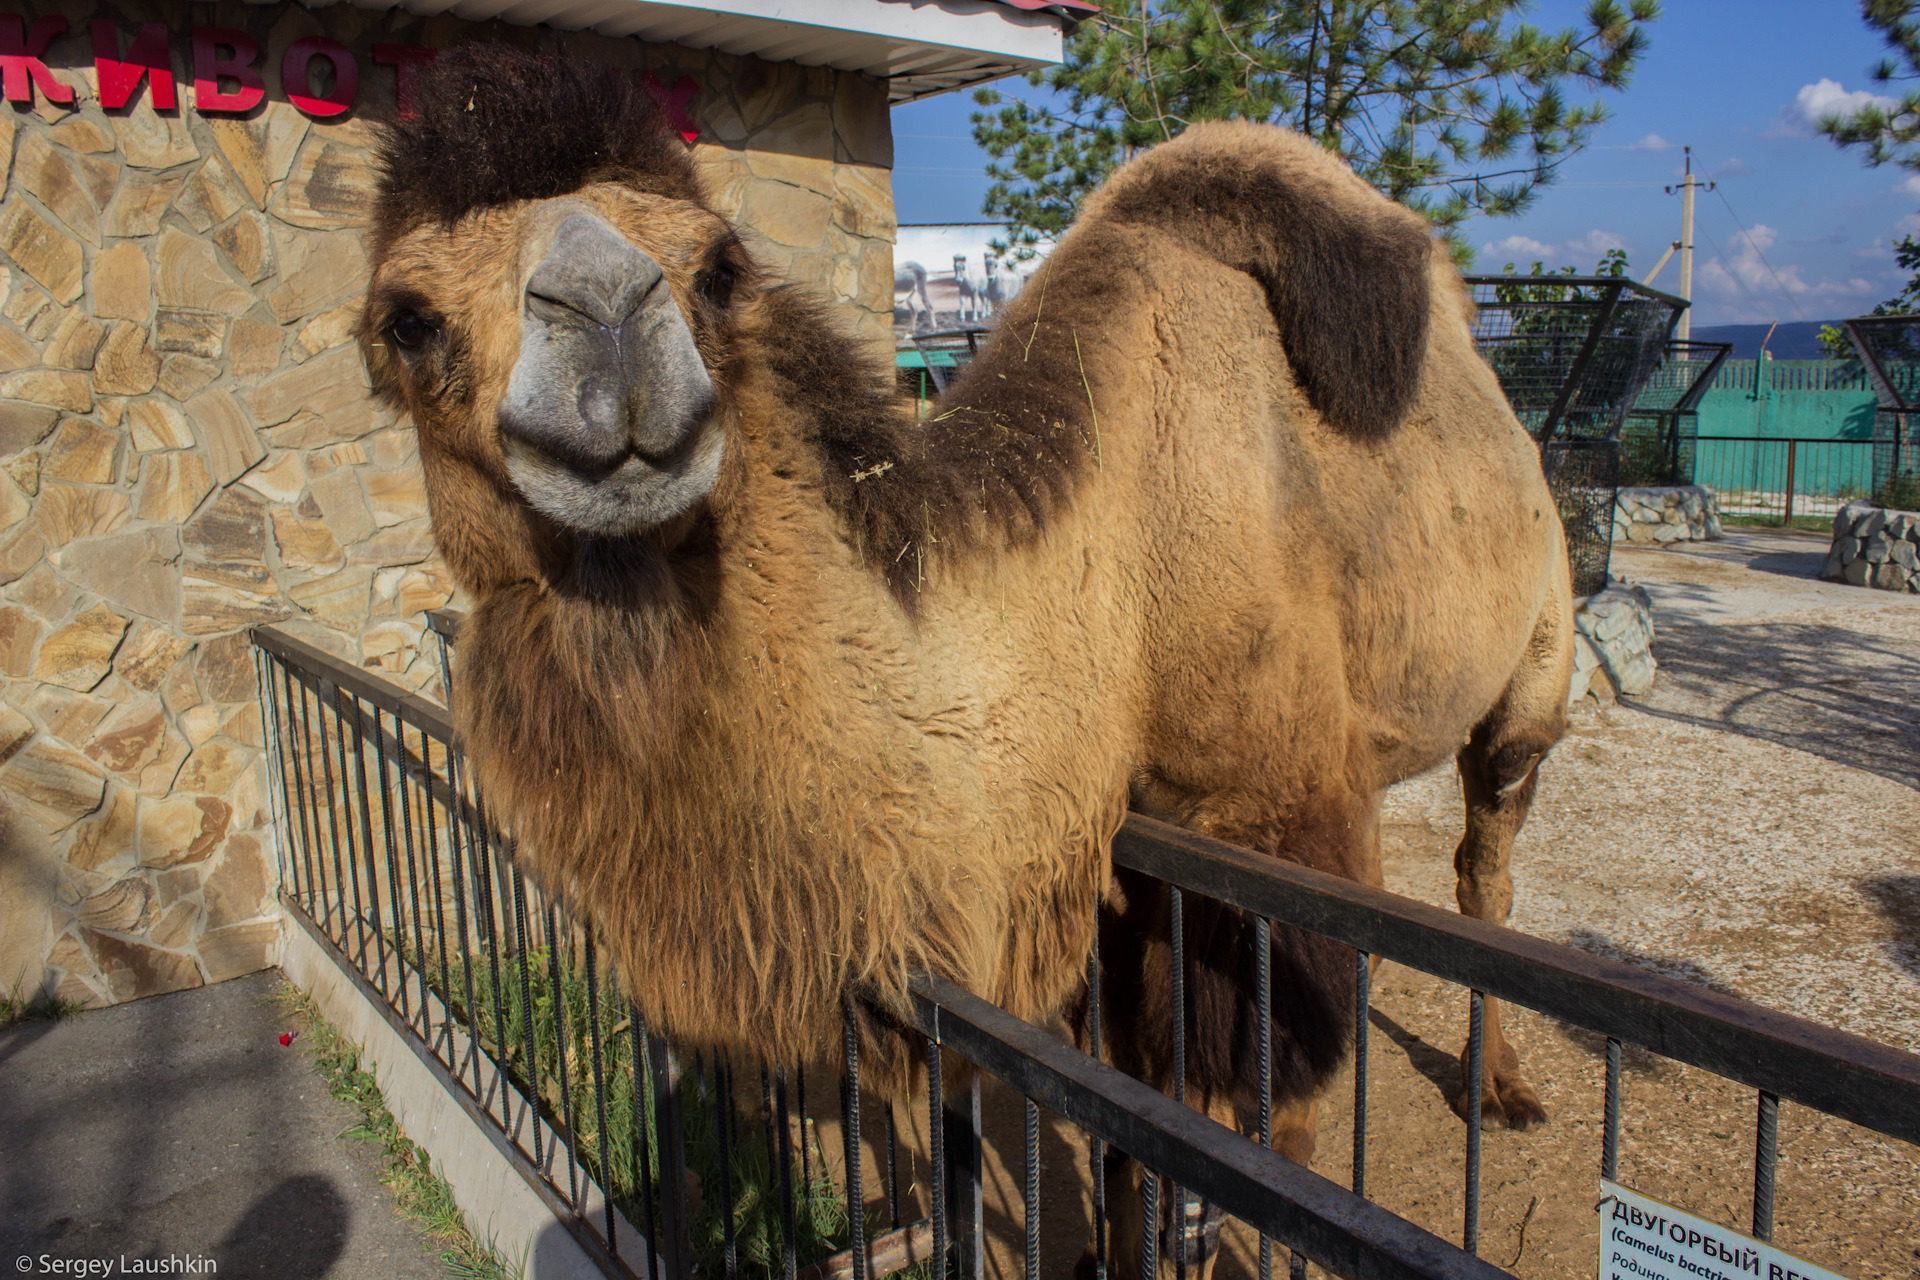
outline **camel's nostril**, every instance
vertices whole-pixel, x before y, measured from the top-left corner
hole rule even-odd
[[[585,321],[611,328],[619,327],[646,302],[663,280],[663,271],[656,261],[599,218],[576,214],[561,222],[548,253],[528,280],[526,287],[528,317],[549,324]]]

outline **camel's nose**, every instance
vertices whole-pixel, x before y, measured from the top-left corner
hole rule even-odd
[[[666,284],[660,264],[606,222],[590,214],[574,214],[560,222],[548,252],[529,277],[525,290],[521,350],[499,411],[500,426],[511,448],[529,448],[574,470],[592,473],[618,466],[632,455],[662,465],[681,451],[716,403],[716,394],[688,326]]]
[[[630,318],[664,278],[661,268],[655,260],[599,219],[575,215],[560,224],[550,250],[528,281],[526,290],[529,312],[548,311],[547,320],[565,320],[565,314],[552,314],[556,308],[604,327],[619,328]]]

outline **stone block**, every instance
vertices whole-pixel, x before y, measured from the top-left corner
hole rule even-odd
[[[91,381],[93,390],[100,395],[127,396],[145,394],[155,388],[161,364],[160,358],[148,344],[145,325],[121,320],[112,325],[95,359]]]
[[[344,567],[344,551],[324,520],[304,518],[285,509],[275,509],[272,514],[274,533],[282,567],[298,571],[320,571],[330,573]]]
[[[276,271],[276,260],[267,219],[255,212],[249,211],[213,233],[212,238],[244,278],[256,284]]]
[[[175,201],[175,208],[197,232],[204,234],[215,225],[224,222],[246,205],[248,197],[240,188],[218,157],[209,156],[186,183]]]
[[[163,707],[158,697],[148,696],[139,700],[120,704],[101,722],[83,745],[84,752],[103,768],[135,784],[143,771],[162,756],[168,728]]]
[[[325,417],[337,412],[367,408],[370,390],[358,349],[344,346],[266,380],[242,395],[247,407],[262,425],[269,427],[285,422],[302,412]]]
[[[96,248],[100,243],[99,215],[93,199],[68,161],[50,143],[43,131],[31,131],[20,143],[14,159],[14,175],[21,187],[35,196],[73,233]]]
[[[306,473],[299,456],[291,452],[281,454],[257,465],[241,478],[240,483],[272,502],[290,505],[298,502],[306,487]]]
[[[22,452],[0,463],[0,472],[9,477],[20,490],[29,495],[37,494],[40,475],[40,465],[39,454],[32,452]],[[0,520],[0,528],[12,522],[10,520]]]
[[[14,200],[0,215],[0,249],[62,305],[72,304],[81,295],[83,252],[79,242],[38,215],[24,201]]]
[[[106,208],[101,221],[101,228],[105,236],[135,238],[150,236],[158,231],[161,219],[186,180],[184,173],[166,174],[128,171],[123,176],[118,188]]]
[[[0,606],[0,674],[15,679],[26,676],[30,671],[33,652],[43,630],[42,624],[18,605]]]
[[[1884,509],[1873,507],[1865,510],[1857,517],[1852,532],[1855,537],[1865,540],[1882,531],[1886,525],[1887,514]]]
[[[216,736],[207,741],[192,753],[173,783],[178,790],[199,793],[224,793],[230,790],[253,759],[253,751]]]
[[[46,550],[45,539],[34,521],[26,521],[0,537],[0,585],[14,582],[39,564]]]
[[[266,450],[240,406],[226,390],[215,388],[204,392],[188,401],[185,408],[200,431],[210,468],[217,482],[224,486],[238,478],[266,456]]]
[[[127,163],[137,168],[159,170],[171,169],[197,158],[200,153],[187,128],[187,113],[174,113],[164,117],[155,112],[148,95],[142,94],[127,113],[110,117],[111,127],[119,142],[119,149]]]
[[[166,674],[191,648],[190,644],[164,627],[148,621],[139,621],[132,629],[115,656],[114,672],[132,688],[142,692],[155,692]]]
[[[276,880],[265,848],[258,836],[237,833],[230,838],[206,879],[203,891],[209,927],[214,928],[274,913],[273,898]]]
[[[87,370],[93,367],[95,356],[106,335],[106,327],[94,321],[82,309],[74,308],[63,318],[48,341],[43,362],[50,367],[71,370]]]
[[[40,369],[13,373],[0,376],[0,398],[24,401],[74,413],[85,413],[94,406],[88,375],[81,372]]]
[[[146,935],[155,945],[168,950],[184,950],[192,947],[195,936],[199,933],[202,911],[198,905],[189,901],[174,902],[158,920],[147,929]]]
[[[96,604],[53,633],[43,642],[34,670],[34,678],[78,691],[86,691],[98,684],[111,668],[111,660],[129,624],[104,604]]]
[[[137,243],[119,243],[95,256],[90,276],[93,315],[105,319],[119,319],[144,322],[151,313],[151,271],[144,253]]]
[[[166,356],[157,383],[157,389],[177,400],[184,402],[191,399],[208,386],[219,376],[220,368],[215,361],[195,355],[180,353]]]
[[[363,227],[373,202],[374,190],[370,153],[311,132],[296,156],[285,181],[271,201],[270,213],[283,222],[309,229],[329,230]],[[354,286],[363,288],[364,280]]]
[[[188,553],[204,560],[229,564],[264,564],[266,541],[265,503],[244,488],[231,487],[226,489],[198,516],[182,530],[182,546]]]
[[[98,969],[116,1002],[123,1002],[157,994],[196,988],[204,984],[199,967],[191,956],[184,953],[163,950],[146,944],[83,929],[78,932],[85,941]]]
[[[446,605],[452,597],[455,585],[450,572],[444,565],[436,562],[422,565],[407,572],[398,582],[396,608],[401,618],[412,618],[425,612]]]
[[[230,372],[239,377],[249,377],[272,371],[280,362],[284,331],[276,325],[243,317],[235,322],[228,340],[227,355]]]
[[[216,797],[181,794],[160,799],[140,798],[138,812],[138,865],[160,869],[203,861],[212,854],[226,835],[232,817],[230,805]]]
[[[292,353],[296,361],[301,361],[315,354],[353,339],[364,300],[363,295],[356,295],[345,302],[315,317],[297,332],[293,342]]]
[[[177,524],[185,520],[213,488],[213,479],[204,461],[194,452],[169,452],[148,458],[142,467],[141,485],[136,513],[139,519]]]
[[[1869,564],[1882,564],[1890,559],[1890,545],[1885,533],[1881,531],[1865,539],[1862,550],[1862,556]]]
[[[1850,585],[1861,586],[1868,585],[1872,567],[1865,559],[1854,559],[1844,564],[1842,571],[1842,579]]]
[[[62,573],[77,586],[97,594],[116,605],[159,621],[171,621],[179,611],[181,594],[177,531],[170,528],[145,528],[70,546],[63,556]]]
[[[187,311],[163,307],[156,316],[154,347],[160,352],[182,352],[216,359],[224,349],[227,317],[217,313]]]
[[[202,691],[209,700],[216,703],[244,703],[253,701],[257,695],[257,680],[254,664],[254,648],[247,636],[235,634],[210,640],[202,645],[196,659],[196,671]]]
[[[436,551],[429,520],[424,519],[390,527],[349,547],[348,564],[378,567],[398,566],[419,563]]]
[[[255,300],[251,292],[233,279],[221,265],[212,244],[168,226],[162,231],[156,247],[156,296],[159,307],[220,313],[230,318],[238,316],[252,307]]]
[[[111,153],[116,147],[116,141],[104,123],[85,116],[76,116],[46,132],[51,141],[71,150],[86,154]]]
[[[1920,549],[1912,542],[1903,540],[1890,545],[1890,561],[1910,573],[1920,569]]]
[[[370,606],[371,568],[349,567],[329,576],[287,588],[287,596],[298,606],[324,625],[346,633],[357,633],[366,621]]]
[[[88,928],[124,933],[143,932],[158,912],[152,887],[144,876],[136,874],[118,879],[84,898],[76,909],[75,915],[80,924]]]
[[[215,635],[283,619],[289,612],[271,575],[264,566],[245,564],[222,564],[189,561],[182,567],[180,612],[183,632],[198,636]]]
[[[36,522],[49,547],[60,548],[77,539],[92,538],[112,532],[127,521],[130,505],[127,495],[113,490],[54,483],[44,486],[36,510]]]
[[[308,518],[323,517],[336,538],[344,545],[350,545],[365,537],[377,527],[366,502],[358,477],[350,470],[342,469],[312,478],[309,483],[309,502],[301,503],[300,514]]]
[[[368,472],[364,479],[370,510],[376,524],[385,527],[427,517],[428,512],[422,472],[415,465],[401,468]]]
[[[1872,586],[1878,589],[1894,591],[1906,591],[1909,575],[1907,570],[1898,564],[1890,561],[1874,564],[1871,579]]]
[[[199,938],[198,950],[210,981],[222,981],[271,967],[280,961],[280,923],[276,920],[261,920],[209,931]]]
[[[74,418],[66,420],[55,435],[41,467],[41,474],[46,478],[91,484],[111,484],[116,480],[120,439],[118,435],[85,419]]]
[[[0,372],[11,372],[36,366],[41,363],[39,352],[25,337],[10,328],[0,327]]]
[[[122,788],[114,791],[94,816],[78,824],[66,857],[70,864],[83,870],[102,872],[113,866],[129,867],[133,865],[136,851],[135,794]]]
[[[59,412],[51,407],[16,401],[0,401],[0,455],[11,454],[31,447],[49,434],[59,417]]]
[[[115,704],[107,698],[92,696],[50,684],[33,685],[25,701],[25,710],[39,719],[48,734],[67,743],[83,743],[113,709]]]
[[[196,442],[186,416],[167,401],[154,399],[131,401],[126,408],[130,439],[136,451],[143,453],[164,450],[190,449]]]
[[[271,185],[285,178],[309,128],[309,120],[287,102],[271,101],[252,119],[220,118],[206,121],[216,144],[256,207],[265,209]]]
[[[0,793],[17,813],[49,836],[57,835],[100,807],[106,784],[105,774],[77,750],[43,737],[17,752],[0,771]]]
[[[358,294],[365,286],[368,266],[357,236],[346,234],[315,234],[280,227],[273,233],[273,246],[279,262],[280,280],[268,293],[266,300],[275,318],[283,324],[325,309]]]

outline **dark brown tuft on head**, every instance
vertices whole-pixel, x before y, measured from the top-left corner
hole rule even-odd
[[[412,227],[433,223],[449,225],[478,208],[565,195],[593,182],[610,180],[665,195],[701,201],[702,190],[689,151],[651,98],[626,75],[585,63],[531,55],[504,45],[475,43],[448,49],[419,73],[415,86],[417,115],[389,123],[377,153],[378,189],[374,220],[375,241],[385,245]]]

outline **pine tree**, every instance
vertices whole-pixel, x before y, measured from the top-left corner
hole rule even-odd
[[[1069,38],[1064,63],[1029,80],[1053,95],[1029,101],[986,88],[975,92],[974,136],[992,158],[985,212],[1009,220],[1011,256],[1022,259],[1069,227],[1084,197],[1125,158],[1204,120],[1239,118],[1277,122],[1316,138],[1380,191],[1426,215],[1465,257],[1460,227],[1472,215],[1509,216],[1522,211],[1565,159],[1585,145],[1607,114],[1602,104],[1569,105],[1565,85],[1622,89],[1646,44],[1645,25],[1658,17],[1658,0],[1590,0],[1584,30],[1543,31],[1517,20],[1528,0],[1111,0]]]

